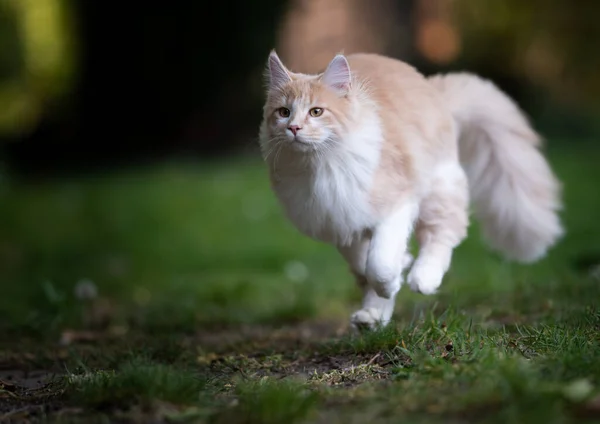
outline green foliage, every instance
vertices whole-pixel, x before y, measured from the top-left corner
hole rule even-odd
[[[46,104],[58,104],[72,87],[76,68],[73,18],[71,14],[72,4],[70,0],[3,0],[0,4],[0,103],[6,106],[0,110],[0,135],[19,135],[29,132],[37,124]]]
[[[483,2],[476,0],[460,0],[454,3],[453,11],[461,31],[464,43],[462,60],[464,66],[492,70],[497,67],[499,75],[511,75],[529,85],[541,87],[560,101],[582,110],[586,107],[593,107],[598,111],[600,94],[600,82],[595,71],[600,65],[600,57],[595,53],[600,34],[600,26],[596,24],[600,5],[591,1],[575,3],[567,0],[532,0],[527,2],[516,0],[494,0]]]

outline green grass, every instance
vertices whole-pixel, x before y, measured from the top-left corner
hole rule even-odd
[[[157,400],[178,403],[193,403],[198,401],[206,382],[204,377],[194,376],[193,371],[134,358],[130,361],[121,363],[116,370],[104,371],[96,371],[90,370],[82,374],[68,374],[68,384],[69,392],[76,403],[95,408],[110,407],[115,405],[126,406],[131,402],[145,404]]]
[[[246,424],[270,424],[287,423],[291,424],[301,422],[311,416],[318,403],[319,398],[317,393],[308,389],[304,383],[291,380],[275,381],[266,377],[260,379],[240,382],[236,387],[233,397],[235,399],[231,408],[223,409],[212,417],[213,422],[220,423],[242,422]]]
[[[475,422],[558,423],[600,420],[600,276],[593,272],[600,263],[600,198],[598,191],[600,149],[582,143],[551,149],[551,160],[565,187],[567,235],[545,260],[527,267],[506,262],[484,248],[473,224],[469,239],[458,248],[439,295],[427,297],[402,289],[392,327],[358,336],[348,333],[347,318],[361,300],[344,263],[332,248],[300,236],[284,218],[268,186],[265,170],[259,162],[245,159],[209,164],[170,164],[91,177],[26,184],[3,176],[0,186],[0,420],[40,417],[52,421],[110,422],[301,423]],[[22,372],[42,369],[53,377],[34,386]],[[91,283],[98,292],[87,300],[77,294]]]

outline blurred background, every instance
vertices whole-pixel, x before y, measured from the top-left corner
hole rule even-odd
[[[318,72],[336,52],[377,52],[405,59],[427,74],[440,71],[469,69],[493,80],[518,100],[546,136],[589,137],[598,133],[597,116],[600,112],[599,54],[600,30],[594,19],[600,8],[593,2],[580,2],[576,7],[569,0],[489,0],[271,0],[216,2],[209,6],[193,1],[120,6],[118,13],[106,2],[65,0],[1,0],[0,9],[0,131],[4,166],[25,175],[78,169],[84,171],[117,163],[123,165],[146,159],[161,159],[176,154],[192,157],[253,151],[263,95],[261,76],[268,51],[275,46],[284,60],[295,71]]]
[[[173,297],[173,311],[188,311],[191,322],[230,318],[234,309],[240,322],[276,310],[287,317],[310,315],[316,294],[280,284],[280,279],[314,282],[312,290],[324,290],[326,278],[347,279],[344,266],[330,250],[302,238],[284,221],[269,189],[255,144],[263,100],[262,75],[268,53],[274,46],[292,71],[317,72],[338,52],[377,52],[407,60],[426,74],[451,70],[470,70],[491,79],[517,100],[547,140],[561,179],[579,178],[577,185],[593,184],[592,165],[598,157],[594,141],[600,133],[599,2],[563,0],[299,0],[124,2],[57,0],[0,0],[0,281],[3,290],[2,311],[27,326],[82,325],[78,317],[69,322],[63,304],[76,295],[72,288],[89,281],[102,293],[122,293],[123,302],[148,308],[159,287],[182,287],[182,295]],[[596,234],[590,211],[571,203],[568,219],[577,234]],[[257,306],[255,290],[270,291],[273,302]],[[208,302],[213,308],[199,319],[197,311]],[[225,293],[207,292],[209,279]],[[190,283],[203,292],[190,296]],[[480,256],[481,245],[474,244],[471,251]],[[580,252],[582,246],[572,241],[571,250]],[[585,199],[589,196],[581,191],[573,199]]]

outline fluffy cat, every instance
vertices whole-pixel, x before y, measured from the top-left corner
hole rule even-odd
[[[471,202],[489,245],[510,259],[522,262],[532,262],[542,258],[564,233],[557,213],[561,207],[560,185],[540,151],[541,140],[514,102],[491,83],[472,74],[454,73],[426,78],[410,66],[398,60],[374,54],[336,55],[322,74],[310,75],[289,71],[273,50],[269,56],[267,74],[267,96],[260,132],[261,150],[269,170],[271,185],[288,218],[305,235],[335,246],[348,263],[364,293],[362,308],[352,315],[351,322],[355,328],[371,328],[389,323],[393,310],[395,297],[403,282],[403,270],[410,268],[406,280],[412,290],[425,294],[435,293],[450,265],[453,250],[466,236]],[[414,230],[420,251],[414,262],[406,247]]]

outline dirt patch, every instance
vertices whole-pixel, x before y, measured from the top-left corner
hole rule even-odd
[[[332,321],[326,322],[315,321],[311,322],[304,322],[296,325],[270,326],[244,326],[232,328],[216,328],[205,331],[199,331],[190,342],[195,344],[204,349],[216,352],[241,351],[266,349],[287,350],[314,344],[342,336],[348,331],[347,322]]]
[[[333,387],[354,387],[366,381],[382,380],[389,377],[390,370],[389,363],[383,353],[356,354],[350,351],[345,352],[333,351],[326,346],[346,335],[348,330],[346,322],[305,322],[295,325],[271,326],[247,326],[205,330],[193,335],[171,335],[167,340],[158,336],[150,337],[146,334],[131,334],[127,337],[102,341],[85,339],[73,340],[67,358],[63,347],[44,352],[45,362],[53,364],[69,364],[74,355],[84,361],[88,367],[103,369],[118,362],[119,352],[133,348],[151,356],[153,361],[192,367],[213,380],[218,381],[221,387],[234,387],[238,379],[253,380],[266,377],[276,379],[290,378],[303,380],[309,384],[326,385]],[[48,418],[67,417],[85,412],[64,400],[62,387],[57,381],[61,376],[61,369],[40,369],[40,358],[32,353],[27,361],[5,353],[0,364],[0,422],[38,422]],[[222,395],[228,396],[229,390],[225,389]]]
[[[324,343],[329,343],[348,333],[347,324],[338,322],[312,322],[292,326],[288,325],[276,328],[262,326],[246,327],[240,329],[200,333],[195,340],[200,351],[197,359],[200,366],[206,373],[224,378],[233,378],[237,375],[243,378],[271,377],[276,378],[298,378],[332,385],[353,386],[367,380],[386,378],[389,372],[384,368],[390,363],[382,353],[364,354],[356,354],[352,352],[328,353],[328,349],[324,349]]]
[[[55,414],[63,409],[63,403],[60,399],[61,388],[57,381],[59,377],[56,372],[45,370],[29,370],[9,368],[0,369],[0,422],[35,422],[42,421],[49,414]]]

